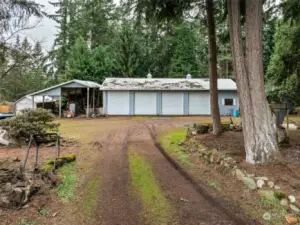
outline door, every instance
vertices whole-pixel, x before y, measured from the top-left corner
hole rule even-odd
[[[156,94],[156,92],[145,92],[141,91],[139,92],[135,92],[135,103],[134,108],[135,106],[134,113],[136,115],[156,115],[157,113]]]
[[[192,115],[210,115],[210,101],[209,92],[189,92],[189,114]]]
[[[107,114],[110,115],[129,115],[129,110],[130,106],[129,99],[129,92],[127,91],[109,91],[107,94]]]
[[[162,95],[162,115],[182,115],[184,114],[183,105],[183,93],[181,92],[163,92]]]

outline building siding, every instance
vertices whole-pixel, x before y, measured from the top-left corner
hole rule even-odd
[[[184,92],[184,101],[183,99],[184,103],[183,104],[184,108],[183,113],[184,111],[184,115],[189,115],[189,92]]]
[[[233,115],[233,111],[239,109],[239,103],[237,93],[237,91],[219,91],[219,103],[220,115]],[[225,106],[223,103],[223,99],[228,99],[226,98],[232,99],[230,98],[234,99],[235,105],[231,106]]]
[[[220,115],[231,115],[233,114],[233,110],[238,109],[239,109],[239,104],[238,100],[237,91],[219,91],[219,97],[218,101],[219,103]],[[185,115],[189,115],[189,91],[176,91],[182,93],[183,93],[183,114]],[[138,92],[136,91],[129,91],[129,102],[128,100],[129,107],[129,111],[128,115],[135,115],[135,92]],[[156,93],[156,115],[162,115],[162,91],[152,91]],[[108,103],[109,99],[108,96],[108,92],[115,92],[113,91],[103,91],[103,101],[104,113],[108,115]],[[230,98],[234,99],[235,105],[231,106],[225,106],[223,103],[223,99],[227,99],[225,98]],[[208,110],[210,113],[210,106],[208,103],[207,108],[208,106]],[[209,91],[205,91],[209,97],[210,94]],[[201,114],[200,112],[199,115]]]
[[[162,92],[158,91],[157,94],[157,115],[162,115]]]
[[[135,102],[135,93],[132,91],[130,91],[129,94],[129,115],[134,115],[135,109],[135,104],[134,106]]]

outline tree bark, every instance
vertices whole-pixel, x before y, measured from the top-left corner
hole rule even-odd
[[[214,12],[214,5],[213,0],[206,0],[207,23],[208,28],[209,44],[209,59],[210,81],[210,99],[211,111],[213,122],[213,132],[215,135],[219,135],[221,131],[221,125],[219,108],[218,101],[218,86],[217,81],[218,77],[217,72],[217,58],[216,37],[215,27]]]
[[[277,143],[276,128],[269,105],[267,101],[264,86],[264,80],[262,54],[262,37],[261,33],[262,27],[262,0],[246,0],[246,58],[243,52],[242,33],[241,31],[240,0],[228,0],[228,12],[230,32],[230,36],[233,58],[233,65],[237,83],[240,106],[242,118],[246,157],[247,162],[254,164],[272,162],[276,160],[280,155],[278,149]]]

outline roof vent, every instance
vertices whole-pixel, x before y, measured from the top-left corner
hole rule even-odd
[[[147,76],[148,79],[151,79],[152,77],[151,73],[150,72]]]
[[[187,74],[186,77],[186,79],[191,79],[193,77],[189,74]]]

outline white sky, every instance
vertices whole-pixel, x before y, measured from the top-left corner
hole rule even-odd
[[[56,23],[56,22],[52,20],[47,18],[43,18],[37,27],[26,31],[21,32],[22,35],[27,36],[29,40],[34,41],[41,41],[43,46],[44,50],[50,50],[53,44],[55,37],[56,32],[57,34]],[[36,0],[34,1],[45,6],[44,11],[50,14],[54,13],[55,9],[52,5],[48,3],[48,0]],[[36,18],[32,18],[30,22],[31,26],[37,23],[37,19]]]

